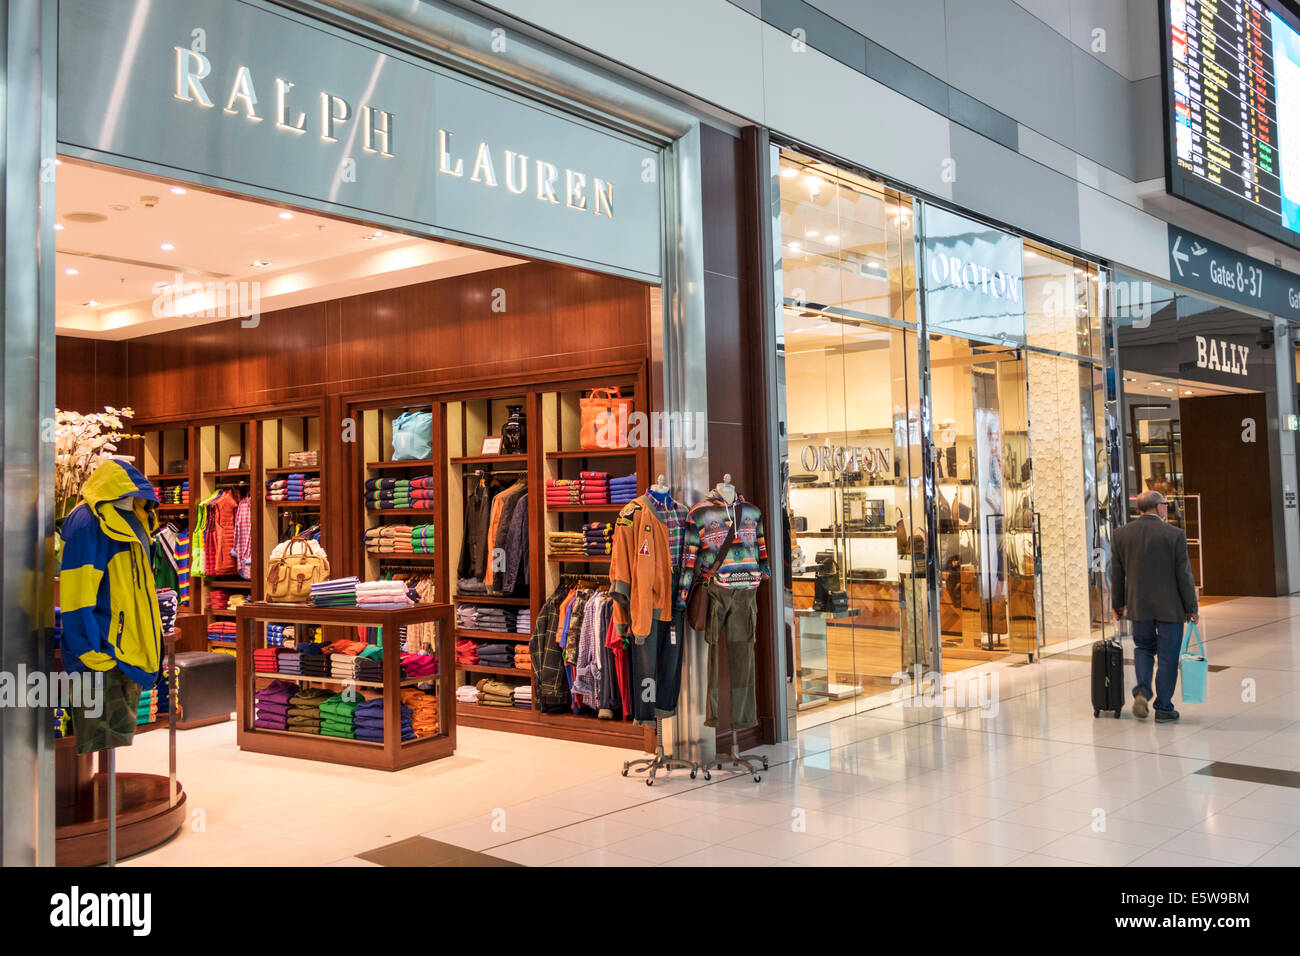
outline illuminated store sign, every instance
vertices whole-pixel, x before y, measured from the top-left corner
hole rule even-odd
[[[419,235],[656,282],[662,281],[662,155],[658,145],[534,99],[261,0],[187,0],[186,4],[128,0],[59,0],[57,147],[66,155],[146,170],[153,174],[263,197]]]
[[[926,204],[923,220],[926,320],[929,327],[962,336],[1010,342],[1023,342],[1025,332],[1023,258],[1021,238],[984,223]]]

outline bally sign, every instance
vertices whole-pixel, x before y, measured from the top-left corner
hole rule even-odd
[[[183,3],[136,0],[58,0],[58,136],[59,150],[75,157],[145,168],[154,174],[293,204],[301,202],[356,221],[655,282],[662,275],[662,157],[657,145],[428,60],[330,26],[265,0],[187,0]]]
[[[1248,376],[1246,361],[1251,348],[1239,344],[1197,335],[1195,339],[1196,351],[1196,364],[1198,368],[1223,372],[1243,376]]]

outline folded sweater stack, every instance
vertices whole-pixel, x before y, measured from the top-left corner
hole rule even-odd
[[[291,468],[314,469],[319,466],[318,450],[306,450],[304,451],[292,452],[288,454],[287,466]]]
[[[319,706],[321,718],[320,732],[322,736],[331,736],[351,739],[355,737],[354,714],[359,705],[355,691],[346,691],[322,700]]]
[[[433,508],[435,501],[434,479],[431,475],[410,479],[376,478],[368,479],[365,484],[365,504],[368,509],[417,508]]]
[[[522,684],[515,687],[512,695],[514,706],[523,709],[532,709],[533,694],[531,684]]]
[[[636,473],[611,479],[609,483],[609,503],[614,504],[625,504],[634,500],[637,496],[637,478]]]
[[[310,604],[320,607],[355,607],[357,603],[358,577],[350,576],[312,584],[310,588]]]
[[[478,646],[475,641],[467,639],[463,639],[456,642],[456,661],[458,666],[471,666],[478,664]]]
[[[307,501],[317,501],[320,499],[321,485],[320,477],[306,477],[302,484],[302,500]]]
[[[413,606],[414,602],[410,598],[405,582],[399,579],[391,579],[358,583],[355,589],[355,600],[358,607],[373,610],[401,609]]]
[[[575,480],[559,479],[548,479],[546,483],[546,504],[550,507],[560,505],[581,504],[581,484]]]
[[[456,610],[456,627],[466,630],[495,631],[505,633],[513,631],[513,620],[510,611],[503,607],[467,604],[460,604]]]
[[[613,524],[608,522],[596,522],[583,525],[584,544],[585,554],[594,556],[610,554],[612,549]]]
[[[510,643],[484,643],[479,644],[477,651],[478,660],[480,665],[498,668],[514,668],[514,645]]]
[[[400,659],[402,673],[408,677],[432,677],[438,674],[438,659],[436,655],[413,653],[402,653]]]
[[[579,479],[581,500],[583,504],[603,504],[609,502],[610,488],[610,476],[606,472],[584,471],[580,473]]]
[[[401,698],[404,710],[409,708],[412,714],[411,725],[414,736],[419,737],[436,736],[440,730],[438,702],[436,697],[414,688],[409,688],[402,691]]]
[[[256,691],[254,695],[255,705],[255,727],[267,729],[287,730],[292,699],[298,691],[297,685],[291,682],[275,680],[265,687]]]
[[[384,738],[384,701],[380,698],[357,703],[352,717],[355,739],[382,742]],[[401,723],[400,740],[413,740],[416,736],[413,724],[414,713],[411,708],[402,704],[399,709]]]
[[[585,547],[585,535],[581,532],[547,532],[547,546],[550,554],[572,556],[581,556],[586,554]]]
[[[478,689],[472,685],[460,685],[457,689],[456,694],[457,702],[478,703]]]
[[[510,707],[514,705],[513,686],[499,681],[485,678],[477,682],[475,686],[478,692],[478,704],[497,707]]]
[[[517,644],[514,649],[513,666],[517,669],[532,670],[532,663],[531,652],[527,644]]]

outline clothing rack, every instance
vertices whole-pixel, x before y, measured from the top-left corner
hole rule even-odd
[[[656,773],[660,770],[685,769],[689,770],[691,779],[695,779],[701,768],[700,764],[664,754],[662,718],[657,714],[655,718],[656,738],[656,752],[654,756],[625,761],[621,775],[626,777],[633,768],[638,773],[647,773],[646,786],[653,786]],[[705,766],[703,769],[705,780],[711,780],[711,774]],[[763,766],[766,770],[766,760]]]

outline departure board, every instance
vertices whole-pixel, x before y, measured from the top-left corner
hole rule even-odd
[[[1278,0],[1163,0],[1162,15],[1165,46],[1166,130],[1169,192],[1290,244],[1300,246],[1300,20]]]

